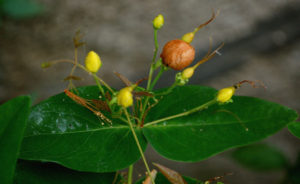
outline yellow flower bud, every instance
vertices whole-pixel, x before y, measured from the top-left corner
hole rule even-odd
[[[187,33],[182,36],[182,40],[188,43],[191,43],[193,41],[195,33],[194,32],[190,32],[188,33]]]
[[[231,99],[235,92],[235,87],[233,86],[231,87],[224,88],[220,90],[219,91],[217,95],[217,101],[223,103],[227,102]]]
[[[41,64],[42,69],[43,68],[47,68],[51,66],[51,63],[49,62],[45,62]]]
[[[88,71],[93,72],[91,73],[96,73],[100,68],[102,65],[102,64],[101,60],[99,56],[96,52],[92,51],[90,51],[87,55],[85,61],[85,65]]]
[[[184,79],[188,79],[192,77],[194,73],[194,67],[188,67],[190,68],[185,68],[187,69],[183,70],[182,74],[182,78]]]
[[[126,108],[130,106],[132,106],[133,102],[133,96],[131,92],[132,92],[133,88],[131,87],[126,87],[122,89],[121,89],[118,94],[117,97],[117,101],[118,105],[119,105]]]
[[[154,18],[153,22],[153,26],[155,29],[159,29],[163,26],[164,22],[164,18],[162,14],[159,14],[158,16]]]

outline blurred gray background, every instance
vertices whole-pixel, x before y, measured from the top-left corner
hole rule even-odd
[[[288,106],[300,112],[300,51],[300,1],[292,0],[247,0],[243,1],[233,0],[224,1],[216,0],[173,0],[149,1],[127,0],[120,1],[106,0],[66,0],[62,1],[46,0],[40,0],[39,3],[45,8],[43,13],[30,19],[15,20],[4,16],[0,30],[0,103],[21,94],[34,94],[38,101],[63,91],[68,83],[61,81],[70,73],[71,65],[65,64],[58,65],[45,70],[40,68],[41,62],[65,58],[74,59],[74,54],[72,38],[78,29],[85,34],[84,40],[88,44],[79,50],[79,58],[82,63],[85,55],[89,50],[94,50],[100,54],[103,65],[98,75],[117,89],[125,85],[113,75],[113,71],[118,71],[133,81],[147,76],[154,48],[153,39],[152,20],[159,12],[165,16],[165,23],[158,36],[161,49],[167,41],[180,37],[187,32],[191,31],[198,25],[209,19],[213,10],[220,10],[219,16],[211,24],[200,30],[192,44],[195,46],[198,60],[205,54],[209,44],[208,37],[212,36],[215,47],[224,41],[225,45],[221,51],[222,55],[214,58],[210,61],[200,66],[190,83],[211,86],[218,89],[229,86],[244,79],[263,81],[268,89],[254,89],[246,85],[238,91],[238,95],[247,95],[262,98]],[[233,176],[226,176],[227,183],[262,183],[279,183],[285,174],[281,171],[262,173],[254,172],[246,169],[232,161],[229,156],[230,151],[197,163],[181,163],[165,160],[149,147],[146,154],[150,162],[157,162],[178,171],[183,174],[201,179],[206,179],[233,171]],[[263,141],[273,145],[284,152],[293,163],[300,150],[300,141],[291,135],[286,129]],[[171,84],[174,79],[174,72],[166,72],[157,86],[161,87]],[[76,74],[85,80],[76,83],[77,86],[93,84],[92,78],[78,70]],[[135,174],[144,174],[143,165],[140,161]]]

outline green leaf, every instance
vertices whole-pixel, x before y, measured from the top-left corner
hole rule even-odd
[[[20,161],[17,166],[14,181],[14,183],[19,184],[58,184],[112,184],[115,177],[115,173],[96,173],[80,172],[68,169],[53,163],[44,163],[24,161]]]
[[[2,4],[2,9],[4,13],[5,14],[13,18],[18,19],[25,18],[29,18],[34,16],[42,12],[43,9],[42,6],[31,0],[4,0]]]
[[[21,96],[11,100],[0,106],[0,166],[0,179],[1,183],[6,184],[12,183],[16,162],[18,157],[21,144],[26,126],[27,121],[30,109],[30,98],[27,96]]]
[[[242,165],[253,170],[264,171],[283,169],[287,168],[289,164],[284,154],[280,151],[276,149],[265,144],[257,144],[239,148],[232,153],[232,157],[238,162]]]
[[[102,172],[109,172],[119,170],[127,167],[138,160],[140,156],[137,146],[129,127],[124,123],[116,119],[112,119],[113,123],[112,126],[103,121],[88,109],[76,103],[63,93],[48,99],[33,107],[29,118],[27,131],[23,141],[20,158],[28,160],[37,160],[55,162],[69,168],[81,171]],[[94,85],[89,87],[83,87],[78,89],[79,95],[84,98],[94,99],[98,99],[99,95],[99,89]],[[143,150],[145,150],[147,144],[142,134],[142,130],[136,130],[139,139]],[[103,112],[105,116],[111,119],[110,114]]]
[[[156,176],[155,183],[156,184],[171,184],[168,180],[162,173],[158,172]],[[188,183],[186,184],[203,184],[203,182],[196,179],[185,176],[183,176],[184,180]],[[144,177],[140,179],[134,184],[142,184],[145,179],[145,177]]]
[[[202,160],[231,148],[249,144],[263,139],[275,133],[297,118],[297,113],[289,108],[274,103],[251,97],[237,96],[233,97],[233,103],[229,103],[225,105],[220,105],[216,104],[203,111],[194,113],[190,115],[165,121],[152,125],[147,125],[149,122],[180,113],[199,106],[215,98],[217,91],[211,88],[198,86],[184,86],[175,88],[171,94],[164,96],[154,108],[150,110],[146,124],[143,129],[144,134],[146,138],[156,151],[165,157],[172,160],[193,162]],[[247,126],[248,131],[244,130]]]
[[[288,130],[295,136],[299,138],[300,138],[300,122],[292,122],[294,123],[290,123],[288,126]]]

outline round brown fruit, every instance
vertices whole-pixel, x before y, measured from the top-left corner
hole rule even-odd
[[[195,57],[195,50],[190,44],[185,42],[186,41],[178,40],[172,40],[165,44],[165,45],[162,52],[161,57],[164,64],[169,67],[175,70],[181,70],[191,64]]]

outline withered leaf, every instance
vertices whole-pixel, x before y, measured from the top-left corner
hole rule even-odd
[[[131,86],[132,84],[132,82],[130,81],[128,81],[130,80],[121,74],[117,72],[114,72],[115,75],[122,81],[127,85],[125,86]]]
[[[148,92],[142,91],[138,92],[134,92],[132,93],[136,96],[146,96],[153,97],[154,95]]]
[[[76,76],[71,75],[67,76],[65,79],[64,77],[64,81],[75,80],[82,80],[82,78]]]
[[[95,99],[93,99],[91,100],[94,105],[97,109],[101,111],[102,110],[104,110],[108,112],[112,112],[111,111],[106,101]]]
[[[187,183],[182,177],[179,173],[166,167],[156,163],[153,163],[153,165],[157,167],[164,176],[173,184],[187,184]]]
[[[157,176],[157,171],[154,169],[153,169],[150,174],[150,177],[149,174],[143,182],[143,184],[152,184],[151,178],[152,176],[152,178],[155,182],[156,174]]]

